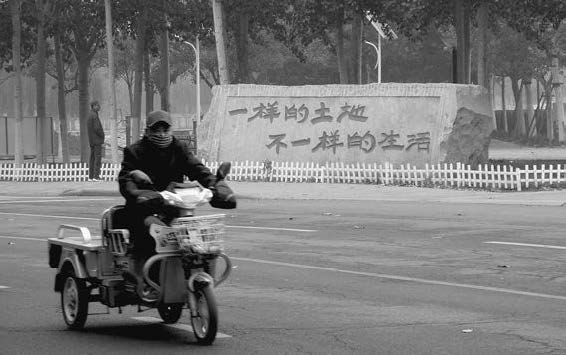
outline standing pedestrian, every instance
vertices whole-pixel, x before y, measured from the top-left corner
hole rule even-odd
[[[93,101],[91,104],[91,111],[89,114],[87,124],[88,134],[90,149],[89,172],[89,181],[100,181],[100,176],[102,152],[102,145],[104,144],[105,134],[98,114],[100,107],[98,101]]]

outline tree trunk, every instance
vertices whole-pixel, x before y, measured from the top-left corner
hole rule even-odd
[[[504,132],[509,133],[509,131],[507,117],[506,103],[505,96],[505,78],[506,77],[502,76],[501,92],[502,100],[502,114],[503,120]]]
[[[464,29],[464,55],[465,75],[464,84],[471,84],[471,64],[472,60],[471,51],[471,6],[470,2],[472,1],[465,0],[464,5],[464,12],[463,16],[464,24],[463,23]]]
[[[43,165],[46,161],[46,142],[51,141],[47,139],[51,130],[46,121],[46,101],[45,81],[46,83],[45,72],[46,42],[45,35],[45,14],[42,0],[36,0],[36,9],[38,14],[36,65],[36,96],[37,124],[38,126],[36,132],[37,162]]]
[[[241,83],[249,83],[249,72],[248,49],[248,42],[249,20],[249,14],[242,12],[238,13],[239,21],[239,25],[237,42],[238,72],[236,82]]]
[[[514,135],[517,137],[521,137],[525,135],[525,122],[524,117],[523,102],[522,98],[523,94],[523,85],[519,85],[519,80],[511,77],[511,82],[515,100],[515,109],[514,114],[515,120]]]
[[[353,27],[352,46],[354,48],[353,53],[353,68],[355,74],[352,79],[354,84],[362,84],[362,51],[363,29],[363,18],[355,16],[353,21],[354,21]]]
[[[563,93],[564,83],[561,83],[555,86],[555,105],[556,105],[554,122],[556,122],[557,128],[557,138],[559,143],[563,143],[565,140],[565,131],[564,124],[565,118],[564,105],[564,95]],[[559,72],[560,68],[559,59],[556,55],[552,59],[552,80],[553,84],[560,82],[555,76],[560,76]]]
[[[169,59],[169,33],[166,28],[160,37],[160,67],[161,73],[160,77],[162,81],[161,84],[160,97],[161,95],[161,109],[168,112],[170,111],[170,82]],[[166,16],[163,21],[167,22]]]
[[[89,161],[90,148],[88,139],[87,124],[87,119],[90,111],[89,100],[89,73],[90,61],[88,53],[79,53],[77,60],[78,64],[78,81],[79,103],[79,116],[80,138],[80,148],[81,146],[80,154],[81,162],[85,163]]]
[[[466,84],[470,84],[471,72],[471,60],[470,41],[471,31],[470,12],[471,12],[468,0],[454,0],[454,12],[455,26],[457,38],[457,83]]]
[[[552,102],[552,86],[550,83],[547,85],[545,85],[546,105],[546,111],[547,133],[547,137],[549,141],[550,142],[554,141],[555,136],[553,123],[554,121],[553,117]]]
[[[16,167],[21,167],[24,161],[23,140],[23,109],[22,86],[21,53],[21,7],[20,0],[11,0],[11,15],[13,31],[12,42],[12,59],[15,76],[14,99],[14,115],[15,119],[14,132],[14,159]]]
[[[106,31],[106,39],[108,54],[108,65],[110,89],[111,101],[111,111],[112,115],[111,120],[111,154],[113,163],[118,163],[117,129],[117,106],[115,82],[114,65],[113,39],[112,32],[112,16],[110,0],[105,0],[105,9]]]
[[[224,23],[222,2],[219,0],[211,0],[212,4],[215,33],[218,68],[220,79],[220,84],[222,85],[229,84],[230,82],[229,70],[228,69],[226,57],[226,33]]]
[[[133,108],[134,103],[133,102],[133,84],[129,83],[127,83],[128,96],[129,100],[130,112],[131,113]],[[131,114],[129,115],[131,116]]]
[[[555,88],[556,112],[556,118],[555,122],[557,122],[558,135],[558,139],[560,143],[564,143],[564,119],[565,115],[564,106],[564,84],[556,87]]]
[[[527,122],[529,130],[526,132],[527,136],[536,136],[537,132],[536,125],[532,121],[535,119],[534,114],[533,100],[532,89],[532,83],[531,79],[527,79],[529,80],[525,80],[526,101],[527,109]]]
[[[487,40],[488,22],[488,7],[487,3],[482,3],[479,8],[477,13],[478,31],[477,56],[477,83],[481,86],[488,87],[487,71],[486,66],[487,62],[486,51]]]
[[[141,119],[142,91],[143,65],[144,57],[145,35],[146,25],[145,21],[147,12],[144,7],[143,13],[138,20],[137,29],[137,35],[135,47],[135,62],[134,85],[134,103],[131,117],[132,121],[132,140],[133,142],[137,141],[140,136]]]
[[[153,103],[154,95],[154,87],[151,81],[150,68],[150,55],[146,47],[144,55],[144,75],[145,93],[146,101],[145,99],[146,109],[146,116],[154,110],[154,101]]]
[[[348,84],[349,82],[347,66],[345,53],[344,46],[344,25],[340,22],[337,26],[337,39],[336,48],[338,68],[340,81],[340,84]]]
[[[494,108],[495,104],[495,75],[492,73],[490,73],[489,76],[488,86],[489,104],[491,108],[493,127],[494,130],[497,130],[497,120],[495,110]]]
[[[68,138],[68,132],[65,101],[65,81],[64,66],[61,48],[61,30],[59,27],[55,36],[55,51],[58,87],[58,108],[59,114],[60,136],[62,157],[63,163],[69,163],[70,161],[69,157]]]

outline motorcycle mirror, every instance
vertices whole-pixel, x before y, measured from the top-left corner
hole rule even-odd
[[[231,162],[224,162],[222,163],[221,163],[217,170],[216,174],[217,180],[222,180],[229,174],[231,167]]]

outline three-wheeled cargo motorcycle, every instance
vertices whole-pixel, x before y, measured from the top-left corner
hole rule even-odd
[[[213,289],[226,280],[231,272],[231,260],[223,251],[223,238],[225,234],[224,214],[194,216],[195,206],[211,201],[212,192],[196,183],[179,184],[173,192],[162,192],[165,202],[183,212],[168,225],[152,224],[149,232],[155,240],[155,254],[140,263],[132,254],[130,229],[116,227],[127,225],[124,206],[113,206],[104,211],[101,220],[101,236],[93,236],[87,227],[64,224],[59,227],[57,237],[48,239],[49,266],[57,269],[54,288],[60,295],[61,307],[64,320],[70,329],[82,329],[87,319],[89,303],[98,302],[110,308],[119,308],[130,305],[138,306],[138,312],[156,308],[164,323],[177,323],[186,305],[189,311],[194,334],[199,344],[210,345],[215,341],[218,327],[218,312]],[[217,179],[224,179],[230,168],[229,163],[217,169]],[[224,270],[214,270],[221,265]]]

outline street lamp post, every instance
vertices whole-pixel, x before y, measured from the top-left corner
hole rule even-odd
[[[200,58],[199,39],[197,35],[195,42],[195,45],[188,41],[184,40],[178,36],[174,36],[183,43],[188,45],[194,50],[195,54],[196,68],[195,72],[196,94],[196,103],[197,107],[196,114],[196,122],[200,122],[201,117],[200,86]]]
[[[381,60],[381,46],[382,38],[398,39],[398,37],[394,31],[389,28],[386,33],[382,24],[376,21],[374,21],[370,13],[366,13],[366,17],[370,22],[376,31],[378,35],[378,44],[377,46],[371,42],[367,41],[364,41],[365,43],[370,45],[374,48],[376,52],[377,58],[376,68],[378,69],[378,83],[381,83],[381,69],[382,65]]]
[[[378,83],[381,83],[381,39],[379,36],[379,47],[378,47],[373,43],[364,39],[364,43],[370,45],[375,49],[377,58],[376,63],[374,67],[374,71],[377,67],[378,71]]]

